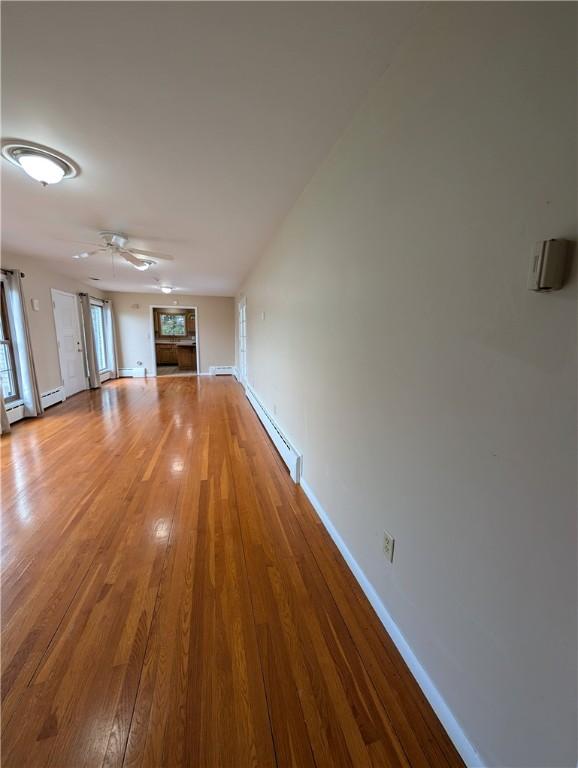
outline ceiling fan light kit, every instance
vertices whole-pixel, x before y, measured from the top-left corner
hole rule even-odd
[[[134,264],[133,265],[135,268],[141,271],[144,271],[148,269],[153,266],[154,266],[155,262],[151,260],[146,259],[142,259],[140,265]]]
[[[112,256],[119,256],[139,271],[146,271],[151,267],[156,265],[158,259],[171,261],[172,257],[168,255],[144,250],[137,248],[129,247],[129,237],[122,233],[110,231],[101,231],[99,235],[103,243],[93,251],[83,251],[73,255],[72,258],[76,260],[86,259],[99,253],[103,253]]]
[[[72,159],[57,151],[42,145],[34,143],[10,139],[2,141],[2,156],[44,187],[58,183],[63,180],[73,178],[80,173],[80,168]]]
[[[102,231],[98,234],[105,242],[106,246],[112,246],[119,249],[123,249],[127,246],[128,242],[128,237],[124,234],[111,231]]]

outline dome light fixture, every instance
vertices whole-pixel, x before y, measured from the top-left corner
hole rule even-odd
[[[166,294],[170,294],[172,292],[173,288],[170,286],[162,285],[161,287],[161,291]]]
[[[22,170],[29,176],[44,186],[58,183],[64,179],[72,178],[80,174],[80,169],[76,163],[61,153],[39,144],[14,140],[4,140],[2,144],[2,156],[14,165]]]

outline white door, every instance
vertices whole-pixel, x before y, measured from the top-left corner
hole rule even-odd
[[[239,304],[239,368],[240,380],[243,385],[246,385],[247,373],[247,339],[246,316],[246,299],[243,298]]]
[[[87,389],[83,349],[77,297],[73,294],[64,293],[53,289],[52,294],[57,340],[62,380],[66,397],[70,396],[81,390]]]

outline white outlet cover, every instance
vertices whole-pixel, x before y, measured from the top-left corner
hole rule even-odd
[[[391,563],[393,560],[395,541],[394,537],[386,531],[384,531],[383,544],[383,551],[386,558]]]

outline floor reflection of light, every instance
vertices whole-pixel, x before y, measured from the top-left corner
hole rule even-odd
[[[14,428],[14,433],[2,443],[1,461],[5,476],[0,490],[4,521],[8,519],[24,526],[28,526],[36,522],[37,516],[35,506],[31,501],[31,497],[27,492],[30,482],[38,478],[43,468],[42,461],[44,457],[42,441],[38,434],[28,429],[29,425],[26,421]]]
[[[188,426],[186,434],[187,440],[192,441],[193,437],[193,428]]]
[[[19,495],[15,501],[14,510],[20,522],[25,525],[29,525],[33,520],[32,510],[25,496]]]
[[[154,534],[156,539],[161,540],[167,539],[170,532],[170,525],[168,520],[163,519],[156,522],[154,529]]]
[[[118,404],[117,391],[106,388],[100,389],[101,397],[99,404],[101,419],[101,424],[107,436],[114,436],[115,431],[121,423],[121,414],[117,406]]]
[[[177,458],[172,461],[171,465],[171,469],[172,473],[178,474],[184,471],[184,460],[181,458]]]

